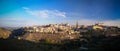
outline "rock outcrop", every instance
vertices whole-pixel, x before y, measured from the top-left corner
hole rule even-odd
[[[9,37],[11,33],[12,32],[8,30],[3,28],[0,28],[0,38],[6,39],[9,38]]]

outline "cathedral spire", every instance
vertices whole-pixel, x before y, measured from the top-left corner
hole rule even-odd
[[[79,25],[78,24],[78,20],[76,23],[76,27],[77,29]]]

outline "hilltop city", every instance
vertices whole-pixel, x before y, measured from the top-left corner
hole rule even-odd
[[[61,50],[65,51],[68,50],[66,51],[74,50],[72,51],[76,50],[78,51],[82,50],[80,51],[84,50],[82,51],[86,50],[89,51],[97,49],[96,51],[98,51],[100,49],[104,49],[102,46],[103,46],[107,47],[105,49],[108,48],[109,47],[105,45],[110,44],[109,46],[111,47],[112,46],[116,46],[114,45],[110,45],[112,44],[110,43],[116,44],[116,42],[119,42],[119,38],[118,38],[120,35],[120,28],[116,26],[106,26],[102,23],[98,23],[93,25],[79,25],[77,21],[76,24],[77,25],[71,25],[67,23],[65,24],[61,23],[63,24],[51,24],[39,26],[32,26],[22,27],[14,29],[10,29],[0,28],[0,38],[2,39],[0,39],[3,45],[4,46],[5,46],[4,43],[5,42],[7,41],[9,45],[8,47],[12,47],[17,48],[20,50],[22,49],[29,50],[31,49],[31,46],[36,48],[32,48],[32,50],[31,51],[36,49],[37,47],[40,50],[42,48],[44,49],[41,51],[44,51],[46,49],[47,51],[50,50],[54,50],[56,51],[54,47],[58,48],[61,51]],[[37,46],[33,44],[30,43],[31,42],[37,43]],[[23,45],[18,45],[21,47],[19,48],[17,44],[17,43]],[[47,49],[45,48],[50,48],[50,47],[53,49]],[[9,42],[11,43],[12,41],[12,44],[11,46],[11,44],[9,44]],[[44,46],[42,46],[38,44],[42,44]],[[115,41],[111,42],[111,40],[113,40]],[[28,45],[29,43],[32,45]],[[26,45],[25,47],[22,46]],[[15,43],[15,44],[13,43],[14,41]],[[113,49],[113,48],[114,47],[110,48]],[[15,49],[15,50],[19,51],[16,49]],[[28,41],[30,42],[25,42]],[[103,44],[106,43],[107,43],[107,44]],[[52,45],[47,45],[50,44]],[[53,45],[56,44],[58,45]],[[7,46],[6,47],[4,48],[7,48]],[[11,48],[9,49],[12,50]],[[113,39],[117,39],[115,40]],[[15,45],[14,47],[13,45]],[[110,49],[106,49],[108,50]],[[49,47],[46,47],[47,46]]]
[[[104,23],[98,23],[94,25],[79,25],[77,21],[76,25],[71,25],[67,23],[65,24],[61,23],[63,24],[51,24],[40,26],[34,26],[22,27],[18,29],[13,30],[12,33],[12,35],[13,33],[12,38],[16,38],[20,40],[21,39],[23,39],[31,41],[37,42],[43,39],[48,39],[55,40],[56,44],[59,40],[61,42],[62,40],[69,39],[77,39],[81,37],[84,37],[84,35],[88,35],[90,34],[91,35],[92,33],[92,36],[102,35],[107,36],[118,36],[120,34],[119,30],[120,32],[120,28],[116,26],[106,26],[102,24]]]
[[[76,25],[71,25],[67,23],[65,24],[52,24],[41,26],[36,26],[26,27],[22,27],[26,32],[33,33],[39,33],[46,34],[44,33],[53,34],[80,34],[80,32],[87,32],[87,31],[92,29],[95,30],[99,30],[97,29],[101,30],[114,29],[120,28],[116,26],[106,26],[102,24],[104,23],[98,23],[94,25],[86,26],[88,25],[79,25],[77,22]]]

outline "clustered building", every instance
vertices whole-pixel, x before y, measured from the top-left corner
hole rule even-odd
[[[89,34],[85,32],[89,32],[90,33],[89,31],[92,30],[94,32],[94,34],[91,34],[96,36],[97,34],[100,33],[99,30],[101,31],[102,30],[103,32],[101,32],[102,34],[104,34],[105,36],[116,36],[119,35],[120,33],[119,31],[120,29],[118,27],[115,26],[104,26],[103,23],[98,23],[94,25],[89,25],[89,26],[88,25],[79,25],[77,21],[76,25],[69,25],[69,24],[49,24],[49,25],[43,25],[43,26],[31,26],[31,27],[24,27],[22,28],[26,33],[23,37],[18,37],[18,39],[26,39],[26,40],[38,41],[43,39],[51,39],[52,40],[54,39],[56,41],[59,40],[61,41],[65,39],[76,39],[80,37],[83,37],[85,35]],[[94,32],[93,30],[95,30],[96,32]],[[97,29],[98,31],[96,31]],[[98,32],[98,33],[95,33]],[[116,32],[117,31],[117,32]]]
[[[80,33],[80,32],[74,30],[74,27],[72,27],[68,24],[50,24],[48,25],[42,26],[38,26],[28,27],[24,27],[25,31],[31,33],[38,33],[51,34],[65,34],[65,33],[69,34],[73,34]]]
[[[49,34],[80,34],[80,32],[87,32],[87,31],[92,29],[96,30],[101,29],[99,30],[103,30],[107,28],[108,28],[108,26],[104,26],[103,23],[96,23],[98,24],[87,26],[89,25],[79,25],[77,21],[76,25],[70,25],[66,23],[67,24],[52,24],[41,26],[36,26],[28,27],[24,27],[25,31],[31,33],[36,33]]]

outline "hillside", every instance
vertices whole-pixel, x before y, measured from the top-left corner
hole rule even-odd
[[[3,28],[0,28],[0,38],[1,38],[5,39],[9,37],[11,33],[12,32],[8,30]]]

